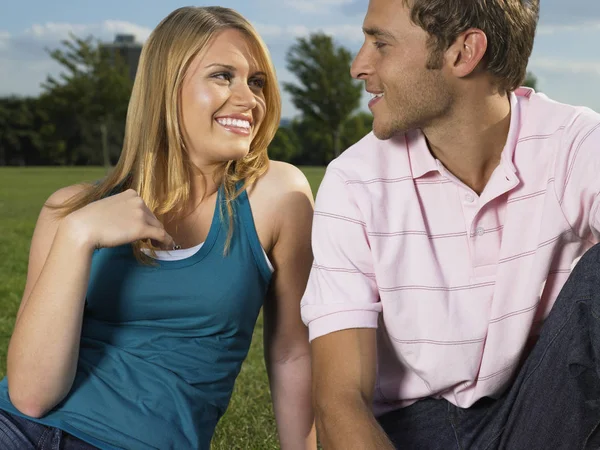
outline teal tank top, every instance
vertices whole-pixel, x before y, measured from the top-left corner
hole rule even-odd
[[[209,449],[216,424],[227,408],[236,378],[248,351],[254,327],[271,279],[271,273],[255,229],[249,202],[245,190],[234,202],[234,230],[228,253],[223,256],[229,222],[226,212],[218,211],[224,204],[224,195],[220,188],[212,222],[206,241],[197,253],[186,259],[175,261],[157,261],[154,266],[142,265],[135,259],[130,245],[96,250],[93,255],[85,308],[77,373],[72,389],[66,398],[43,418],[31,420],[61,429],[102,449]],[[0,408],[21,416],[9,401],[6,377],[0,384]]]

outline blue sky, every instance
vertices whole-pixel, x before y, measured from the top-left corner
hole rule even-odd
[[[158,22],[174,9],[191,3],[171,0],[76,0],[28,0],[16,1],[4,0],[0,15],[0,94],[37,95],[40,91],[40,85],[48,73],[56,74],[59,68],[47,55],[44,48],[54,48],[71,32],[83,37],[91,34],[103,40],[112,41],[116,33],[132,33],[142,42]],[[542,13],[530,66],[538,78],[538,89],[558,101],[587,106],[600,112],[600,0],[542,0]],[[361,23],[369,0],[217,0],[208,2],[200,1],[196,5],[220,5],[236,9],[255,25],[270,48],[281,81],[294,81],[293,76],[285,68],[285,53],[297,37],[319,30],[333,35],[337,42],[356,52],[362,43]],[[288,97],[284,94],[283,115],[288,118],[297,114]]]

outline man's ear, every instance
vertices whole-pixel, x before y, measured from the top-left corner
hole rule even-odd
[[[445,59],[447,67],[456,77],[463,78],[473,73],[484,57],[487,50],[487,37],[483,31],[476,28],[472,28],[461,33],[445,53]]]

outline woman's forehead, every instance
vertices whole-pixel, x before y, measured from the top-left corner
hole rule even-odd
[[[206,66],[216,64],[221,64],[234,67],[238,70],[245,70],[254,71],[261,70],[261,67],[258,46],[251,37],[238,30],[233,29],[229,29],[220,32],[214,36],[208,44],[206,49],[197,56],[201,65]]]

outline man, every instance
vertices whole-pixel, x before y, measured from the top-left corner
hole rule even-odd
[[[593,247],[572,271],[579,258],[600,239],[600,116],[591,110],[557,103],[520,86],[524,78],[539,14],[539,0],[370,0],[364,24],[365,42],[353,64],[352,76],[364,82],[373,99],[369,105],[374,117],[373,131],[329,165],[317,198],[313,234],[314,265],[301,309],[312,340],[314,396],[320,439],[325,449],[559,449],[600,448],[600,246]]]

